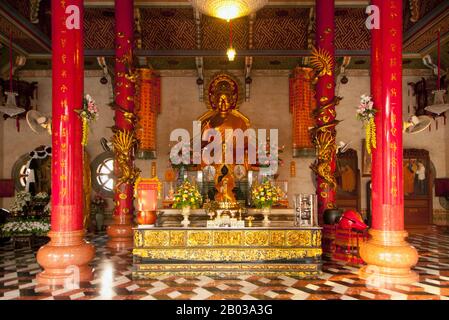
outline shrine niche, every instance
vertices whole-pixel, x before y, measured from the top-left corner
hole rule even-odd
[[[361,207],[360,200],[360,171],[358,165],[358,158],[356,150],[352,149],[349,149],[342,153],[337,154],[337,167],[336,171],[337,191],[336,200],[338,207],[344,210],[354,210],[359,212]]]
[[[244,164],[219,164],[207,165],[203,160],[199,169],[205,172],[202,183],[203,187],[203,192],[207,198],[221,203],[228,202],[228,206],[235,206],[238,201],[245,202],[249,188],[248,184],[247,175],[248,171],[251,170],[251,166],[248,162],[247,154],[249,141],[244,141],[244,150],[237,150],[236,139],[232,137],[233,141],[227,141],[225,135],[226,129],[240,129],[244,132],[251,127],[249,119],[240,112],[239,108],[243,98],[239,93],[243,91],[240,82],[235,78],[227,74],[220,73],[212,77],[207,87],[206,85],[207,106],[209,110],[197,119],[201,122],[201,136],[208,129],[216,129],[220,134],[222,138],[222,153],[223,159],[226,152],[226,145],[232,143],[233,147],[233,158],[235,160],[238,152],[245,152]],[[203,140],[202,145],[202,149],[209,143]],[[213,170],[213,180],[210,175]]]
[[[404,221],[406,225],[423,225],[432,223],[433,203],[433,196],[432,192],[433,185],[433,181],[436,175],[434,167],[430,159],[429,152],[423,149],[404,149],[403,164],[403,178],[404,182],[403,186],[404,190]]]

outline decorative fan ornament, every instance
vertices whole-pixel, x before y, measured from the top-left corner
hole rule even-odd
[[[422,115],[424,116],[412,116],[409,121],[404,123],[403,127],[405,133],[414,134],[421,132],[425,130],[430,126],[431,122],[432,119],[430,117],[426,116]]]
[[[197,9],[204,14],[229,21],[230,20],[249,15],[257,11],[263,7],[268,4],[268,0],[190,0],[193,7]]]
[[[39,134],[46,132],[51,135],[51,117],[48,117],[35,110],[30,110],[26,115],[26,120],[31,130],[36,133]]]

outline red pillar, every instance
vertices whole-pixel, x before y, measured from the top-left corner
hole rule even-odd
[[[379,110],[375,120],[378,127],[376,140],[377,148],[373,149],[372,184],[372,203],[373,211],[372,220],[371,239],[361,247],[360,255],[368,265],[361,269],[360,276],[380,285],[400,283],[410,283],[416,281],[419,277],[409,269],[417,263],[418,256],[416,250],[405,241],[407,234],[404,230],[404,202],[402,165],[403,161],[402,132],[402,42],[402,0],[376,0],[372,3],[380,8],[380,30],[372,30],[372,66],[371,81],[374,106]]]
[[[316,98],[318,109],[319,107],[316,121],[316,134],[315,143],[318,148],[318,152],[316,165],[324,169],[317,170],[317,194],[319,219],[321,225],[323,213],[326,209],[335,208],[336,192],[335,176],[336,164],[336,151],[335,144],[336,134],[335,127],[337,123],[335,105],[338,103],[339,99],[335,97],[335,75],[334,71],[335,61],[335,47],[334,43],[335,35],[335,0],[316,0],[316,46],[317,50],[323,50],[330,57],[331,71],[319,77],[316,87]],[[329,143],[326,149],[318,146],[317,140],[325,141]]]
[[[92,276],[92,270],[87,264],[93,259],[95,251],[94,247],[84,241],[83,218],[83,151],[81,143],[81,121],[75,110],[81,108],[84,88],[83,7],[83,0],[52,0],[52,185],[50,242],[39,250],[37,254],[37,261],[45,270],[37,276],[38,282],[51,285],[62,284],[69,277],[76,279],[79,270],[80,281],[89,280]],[[74,270],[72,266],[77,266],[78,270]]]
[[[116,47],[115,76],[115,124],[116,130],[115,135],[119,132],[128,132],[134,136],[134,123],[124,116],[134,113],[134,81],[131,76],[130,71],[133,63],[134,27],[134,0],[115,0],[115,43]],[[114,223],[108,229],[108,234],[110,238],[108,246],[118,249],[132,247],[133,205],[133,181],[128,181],[115,188],[114,202],[115,204],[113,215]],[[114,164],[114,169],[118,178],[123,176],[120,163],[116,160]],[[134,150],[129,150],[129,167],[134,169]],[[120,156],[116,153],[116,159]]]

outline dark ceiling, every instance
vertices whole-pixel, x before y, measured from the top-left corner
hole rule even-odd
[[[141,17],[137,22],[142,30],[140,34],[136,32],[136,37],[141,39],[141,46],[136,51],[138,56],[148,57],[147,62],[156,69],[196,69],[195,56],[204,56],[204,69],[243,69],[245,65],[245,56],[254,56],[253,69],[290,69],[301,62],[303,56],[308,54],[308,39],[313,39],[314,24],[310,22],[311,1],[282,2],[278,5],[276,0],[270,1],[270,5],[259,11],[254,18],[246,17],[233,21],[233,42],[239,57],[232,63],[225,60],[224,53],[229,44],[229,24],[222,20],[205,16],[201,16],[198,34],[194,16],[194,9],[186,3],[181,5],[172,1],[137,1],[135,1]],[[26,69],[50,69],[51,47],[50,0],[41,0],[37,11],[32,9],[30,0],[0,0],[0,41],[4,46],[0,51],[0,67],[7,62],[7,40],[12,32],[15,53],[27,57]],[[441,31],[443,42],[443,67],[449,68],[449,1],[439,0],[413,1],[404,0],[404,40],[405,68],[422,68],[421,57],[429,53],[435,57],[436,29]],[[370,35],[364,24],[366,18],[365,9],[367,1],[343,1],[338,1],[335,14],[336,24],[336,46],[338,56],[353,56],[350,68],[369,68],[369,59]],[[86,68],[97,68],[95,56],[114,56],[114,16],[113,1],[87,1],[84,16]],[[419,8],[413,12],[410,8],[412,3],[417,3]],[[32,15],[37,21],[31,21]]]

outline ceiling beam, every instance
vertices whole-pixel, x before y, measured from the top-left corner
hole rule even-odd
[[[449,14],[449,1],[443,1],[430,12],[423,17],[408,30],[404,33],[403,40],[404,47],[413,46],[413,44],[428,33],[433,28],[444,21],[447,21]],[[436,48],[437,44],[437,38],[435,34],[435,40],[426,46],[418,49],[422,56],[423,55],[427,54]],[[447,30],[441,34],[442,39],[444,44],[449,36],[449,32]]]
[[[135,50],[135,56],[140,57],[195,57],[199,56],[206,57],[219,57],[226,58],[226,50],[148,50],[142,49],[144,50]],[[268,57],[302,57],[311,55],[311,50],[261,50],[255,49],[251,50],[245,49],[238,50],[239,56]],[[114,49],[85,49],[85,57],[96,57],[100,56],[109,57],[113,57],[115,53]],[[336,50],[336,56],[366,57],[370,56],[370,50]],[[50,59],[52,54],[31,54],[27,57],[30,59]],[[404,53],[404,57],[412,58],[419,57],[415,54]]]
[[[20,46],[13,42],[12,44],[13,50],[21,55],[27,56],[29,55],[27,51]],[[5,35],[0,34],[0,42],[4,44],[6,46],[4,47],[9,46],[10,41],[9,37],[3,36]]]
[[[51,42],[49,38],[40,30],[28,20],[25,18],[15,9],[5,1],[0,1],[0,16],[4,18],[12,24],[16,26],[20,31],[27,35],[30,39],[34,41],[47,52],[51,52]]]

